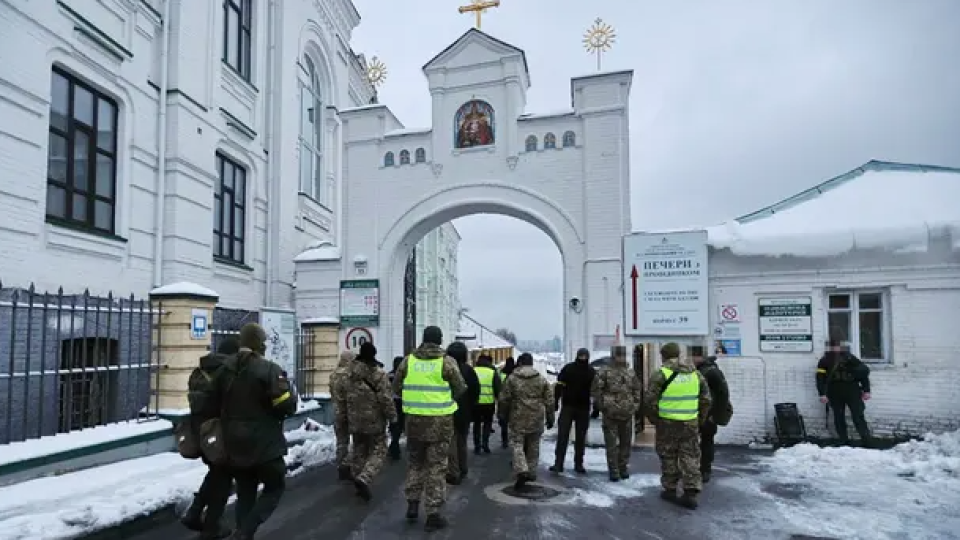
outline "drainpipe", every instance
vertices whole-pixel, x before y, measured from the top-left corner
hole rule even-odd
[[[265,104],[265,147],[268,153],[266,166],[267,208],[266,221],[268,225],[268,233],[265,237],[266,253],[265,283],[263,305],[267,307],[273,307],[276,277],[279,273],[278,265],[279,261],[275,254],[278,250],[279,232],[275,218],[278,214],[279,195],[278,182],[276,175],[276,165],[277,153],[274,145],[277,129],[274,122],[280,116],[274,112],[275,103],[276,59],[276,37],[277,13],[275,0],[268,0],[268,52],[266,60],[265,83],[266,87]]]
[[[342,121],[339,117],[339,111],[332,115],[336,126],[336,135],[333,139],[336,146],[334,150],[335,160],[334,180],[336,184],[335,193],[336,200],[333,208],[336,213],[335,222],[335,245],[340,249],[341,257],[345,256],[343,228],[345,203],[343,176],[344,164],[343,125]]]
[[[159,287],[163,285],[163,252],[165,219],[166,169],[165,165],[167,141],[167,99],[169,71],[169,44],[171,37],[171,26],[170,22],[173,0],[165,0],[164,5],[161,26],[160,78],[159,85],[157,142],[157,200],[155,222],[155,241],[153,283],[154,287]]]

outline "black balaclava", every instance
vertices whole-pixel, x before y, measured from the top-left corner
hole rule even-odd
[[[398,369],[404,358],[403,356],[396,356],[393,360],[393,371],[395,371]]]
[[[439,346],[442,344],[442,331],[439,327],[435,326],[428,326],[423,330],[422,343],[428,343],[433,344]]]
[[[356,357],[356,360],[365,362],[370,363],[374,362],[377,353],[377,349],[371,342],[365,342],[360,345],[359,351]]]
[[[585,364],[589,362],[590,357],[590,353],[588,349],[584,348],[580,348],[577,352],[576,357],[576,362],[581,364]]]
[[[448,346],[446,352],[447,355],[455,359],[460,365],[467,361],[468,350],[465,344],[459,341],[455,341]]]

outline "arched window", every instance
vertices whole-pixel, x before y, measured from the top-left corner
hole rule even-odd
[[[322,204],[328,204],[328,192],[325,179],[323,154],[324,106],[322,97],[322,89],[315,63],[308,56],[303,55],[303,64],[306,80],[301,82],[300,165],[300,191],[307,194]]]
[[[405,149],[400,152],[399,157],[400,155],[400,164],[403,165],[409,165],[410,163],[410,152]]]
[[[415,163],[426,163],[426,153],[424,148],[417,148],[415,151]]]
[[[552,133],[548,133],[544,135],[544,149],[556,149],[556,136]]]
[[[576,144],[576,137],[574,131],[566,131],[563,135],[562,144],[564,148],[569,147],[574,147]]]
[[[384,166],[387,167],[394,166],[395,164],[395,157],[393,152],[387,152],[384,157]]]
[[[528,152],[532,152],[537,151],[538,147],[538,138],[534,135],[530,135],[526,138],[525,145],[525,150]]]

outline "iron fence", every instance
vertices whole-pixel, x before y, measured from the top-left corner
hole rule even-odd
[[[216,307],[212,316],[210,332],[211,340],[210,351],[216,351],[222,340],[228,337],[238,337],[243,324],[259,322],[259,312],[253,311]]]
[[[79,295],[64,293],[62,286],[56,293],[38,292],[32,284],[28,289],[4,287],[0,282],[0,408],[0,445],[134,419],[155,419],[158,408],[158,394],[151,389],[151,377],[159,377],[158,356],[154,351],[154,328],[159,332],[158,318],[163,306],[152,307],[150,301],[134,297],[94,296],[86,291]]]

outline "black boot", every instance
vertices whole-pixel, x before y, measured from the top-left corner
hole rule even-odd
[[[630,478],[630,474],[628,470],[626,469],[621,469],[619,472],[619,476],[622,480],[626,480]]]
[[[342,466],[338,468],[338,477],[340,481],[353,481],[353,475],[350,466]]]
[[[474,449],[474,454],[476,455],[480,455],[482,451],[481,447],[478,444]]]
[[[401,459],[401,452],[399,444],[399,441],[395,440],[391,442],[388,451],[388,455],[392,460],[397,461]]]
[[[426,519],[424,528],[426,532],[431,532],[446,528],[448,525],[447,519],[438,513],[434,513],[428,515]]]
[[[561,464],[555,464],[549,467],[549,471],[556,474],[559,474],[564,472],[564,466]]]
[[[669,502],[675,503],[678,502],[678,497],[675,489],[669,490],[664,489],[660,493],[660,498]]]
[[[202,532],[199,538],[201,540],[221,540],[230,537],[233,531],[221,525],[216,529],[211,531],[206,531]]]
[[[419,501],[408,501],[408,507],[405,516],[407,520],[412,522],[417,520],[419,516]]]
[[[617,472],[612,471],[610,472],[609,473],[609,480],[612,482],[619,482],[621,478]]]
[[[462,481],[463,476],[459,475],[447,474],[445,479],[447,484],[454,485],[460,485]]]
[[[525,489],[527,484],[534,481],[535,479],[534,475],[528,472],[518,473],[514,486],[515,490],[521,491]]]
[[[577,465],[576,463],[574,469],[577,474],[587,474],[587,470],[584,467],[582,463],[578,463]]]
[[[370,501],[372,497],[372,493],[368,484],[360,479],[354,479],[354,484],[356,491],[357,496],[366,502]]]
[[[489,447],[488,443],[484,443],[482,447],[482,450],[484,454],[491,454],[491,451]]]
[[[710,479],[711,479],[712,473],[709,469],[705,471],[701,471],[702,478],[702,482],[705,483],[709,483]]]
[[[199,493],[195,493],[192,503],[180,519],[182,525],[189,530],[197,532],[201,532],[203,529],[203,513],[204,507],[203,502],[200,498]]]
[[[698,507],[698,492],[694,491],[684,491],[683,495],[679,499],[679,504],[684,507],[693,510]]]

